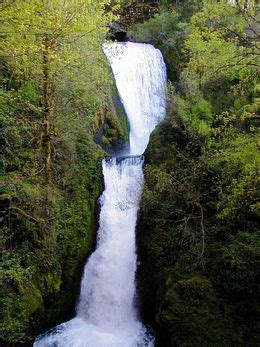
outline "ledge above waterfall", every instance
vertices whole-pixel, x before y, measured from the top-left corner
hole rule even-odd
[[[123,162],[127,163],[131,165],[139,164],[143,161],[144,157],[143,155],[130,155],[130,156],[112,157],[108,157],[104,158],[104,161],[107,163],[116,164],[120,164]]]

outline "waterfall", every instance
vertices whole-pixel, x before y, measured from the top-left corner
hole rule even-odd
[[[102,165],[105,189],[100,199],[101,208],[96,251],[91,256],[86,264],[81,284],[81,290],[75,318],[38,337],[34,343],[34,347],[136,347],[153,346],[153,340],[139,319],[135,299],[135,278],[136,264],[135,231],[137,215],[143,182],[142,155],[148,143],[151,132],[165,115],[166,93],[166,71],[163,59],[159,50],[148,44],[126,43],[105,44],[103,48],[112,68],[120,98],[125,108],[130,127],[130,149],[126,157],[112,157],[104,159]]]
[[[110,45],[105,45],[104,49],[112,68],[120,98],[124,106],[130,125],[130,155],[139,155],[144,152],[148,144],[150,135],[155,127],[164,116],[165,112],[165,95],[166,75],[164,62],[161,53],[151,45],[145,44],[129,43],[117,43]]]

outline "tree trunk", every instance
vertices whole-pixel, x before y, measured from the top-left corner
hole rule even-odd
[[[43,72],[44,78],[43,87],[44,119],[44,145],[45,165],[46,183],[50,185],[52,177],[51,160],[51,143],[50,124],[50,120],[52,104],[53,95],[52,91],[50,75],[50,71],[49,48],[49,42],[46,36],[44,42],[45,47],[43,55]]]

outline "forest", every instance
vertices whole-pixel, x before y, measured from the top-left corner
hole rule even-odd
[[[108,61],[102,49],[103,42],[127,41],[152,45],[161,51],[167,70],[167,105],[165,118],[152,132],[148,146],[144,153],[144,183],[136,229],[137,266],[136,277],[136,293],[141,319],[155,337],[155,347],[195,346],[256,346],[260,344],[259,265],[260,246],[259,229],[259,166],[258,137],[260,92],[259,75],[259,7],[255,1],[179,0],[2,0],[0,6],[1,81],[0,100],[1,183],[0,187],[1,255],[1,286],[0,291],[1,313],[0,346],[32,346],[36,336],[73,317],[85,263],[95,249],[100,211],[99,198],[104,188],[101,163],[104,158],[115,154],[129,142],[129,122]]]

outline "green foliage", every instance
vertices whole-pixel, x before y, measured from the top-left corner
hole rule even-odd
[[[203,82],[213,78],[217,75],[227,76],[230,78],[236,78],[244,74],[250,73],[251,66],[254,66],[257,52],[254,44],[250,44],[246,46],[248,38],[245,30],[247,23],[242,16],[239,16],[236,8],[225,2],[220,2],[216,4],[212,2],[207,4],[203,7],[203,11],[199,12],[191,18],[192,31],[185,43],[186,48],[189,50],[190,58],[188,67],[196,70],[200,75]]]
[[[163,329],[161,333],[161,340],[167,342],[167,337],[171,339],[171,345],[177,344],[189,346],[197,344],[204,344],[206,340],[208,344],[220,345],[224,342],[228,343],[228,338],[223,336],[222,332],[225,323],[221,318],[217,303],[218,301],[211,282],[205,277],[195,275],[194,277],[178,281],[174,284],[171,278],[167,281],[164,300],[160,305],[159,311],[157,319],[162,328],[166,326],[165,333]],[[170,332],[170,336],[166,335]]]
[[[125,18],[131,22],[139,22],[150,16],[149,20],[133,26],[130,31],[131,36],[138,41],[151,42],[161,49],[166,59],[170,81],[167,119],[154,133],[147,153],[145,170],[146,180],[142,201],[138,237],[138,244],[141,263],[139,269],[139,289],[144,319],[157,330],[158,346],[206,344],[217,345],[255,345],[260,342],[256,331],[259,308],[257,304],[258,253],[257,167],[259,160],[256,149],[257,112],[259,101],[259,88],[256,83],[258,43],[255,39],[255,8],[252,2],[246,10],[244,2],[237,2],[235,7],[225,1],[191,2],[164,1],[162,11],[158,14],[158,6],[153,10],[148,2],[137,2],[136,18]],[[4,223],[1,248],[3,255],[0,296],[2,309],[1,344],[6,345],[30,344],[37,334],[71,317],[80,282],[81,270],[94,242],[96,226],[96,201],[103,187],[100,167],[105,153],[94,141],[95,136],[106,150],[128,137],[128,125],[100,44],[107,34],[107,24],[113,20],[117,2],[97,1],[19,1],[3,1],[0,29],[2,53],[0,104],[1,142],[4,148],[1,171],[1,217]],[[44,147],[46,140],[51,144],[52,183],[46,188],[44,177]],[[51,96],[50,130],[47,138],[43,135],[44,96]],[[48,56],[48,91],[44,94],[46,76],[42,62]]]
[[[30,184],[27,177],[19,178],[13,177],[10,183],[5,185],[9,192],[17,195],[13,199],[11,205],[12,209],[6,211],[6,227],[3,234],[2,245],[4,250],[1,276],[3,283],[1,294],[2,318],[5,323],[2,327],[1,336],[3,343],[28,343],[38,333],[69,317],[73,311],[80,279],[80,270],[83,266],[87,256],[92,249],[95,235],[97,217],[95,213],[97,199],[103,187],[100,166],[104,153],[98,146],[94,144],[87,132],[83,131],[81,140],[79,132],[76,147],[76,155],[71,152],[66,152],[74,155],[74,166],[69,169],[70,162],[63,168],[57,160],[56,167],[62,175],[51,195],[49,201],[48,217],[42,207],[45,197],[44,186],[39,183],[35,185]],[[24,213],[14,209],[14,201]],[[60,153],[65,154],[60,148]],[[36,177],[34,181],[40,180]]]
[[[259,269],[258,271],[259,223],[258,200],[257,193],[259,158],[257,147],[257,98],[256,67],[257,41],[245,31],[249,15],[253,24],[255,14],[253,9],[241,12],[241,5],[233,6],[223,1],[215,2],[207,2],[190,17],[168,12],[135,27],[140,39],[144,27],[144,38],[154,30],[160,32],[159,19],[166,18],[168,23],[178,18],[177,26],[165,26],[170,29],[165,36],[158,35],[157,47],[164,47],[171,38],[180,37],[177,47],[181,47],[177,70],[173,58],[166,54],[166,60],[170,75],[167,118],[152,135],[146,155],[145,176],[146,180],[141,203],[141,215],[138,227],[138,246],[140,262],[138,282],[143,317],[148,324],[152,325],[156,332],[158,346],[227,345],[258,344],[257,324],[259,312],[257,300]]]
[[[219,201],[217,205],[219,218],[232,217],[239,218],[240,213],[245,209],[252,212],[256,211],[257,198],[256,194],[257,188],[257,168],[259,164],[259,154],[257,148],[257,141],[255,136],[250,134],[238,134],[234,139],[230,139],[230,135],[225,138],[223,142],[224,148],[219,149],[217,153],[213,156],[210,166],[213,170],[218,172],[223,183],[223,187],[219,191]]]
[[[232,341],[236,344],[242,344],[246,341],[258,342],[255,326],[259,309],[257,305],[257,265],[259,241],[256,204],[257,200],[255,160],[256,154],[256,140],[254,135],[244,134],[232,128],[220,135],[207,137],[195,136],[194,131],[184,127],[182,122],[177,120],[174,112],[175,122],[166,121],[153,135],[146,157],[148,161],[145,168],[146,182],[142,200],[138,237],[139,255],[141,263],[139,271],[139,291],[142,297],[143,317],[158,331],[159,345],[183,345],[215,342],[219,345]],[[189,285],[198,274],[205,278],[206,288],[205,294],[200,287],[204,282],[193,288]],[[235,332],[238,325],[240,333]],[[233,142],[229,139],[232,132]]]
[[[36,335],[72,316],[80,284],[81,272],[87,257],[93,248],[97,226],[96,208],[98,198],[103,188],[101,161],[106,154],[104,150],[94,142],[94,134],[105,126],[110,147],[119,137],[126,139],[127,127],[124,116],[117,118],[114,104],[115,92],[114,82],[101,46],[108,29],[107,25],[114,17],[113,12],[117,7],[116,3],[105,7],[107,1],[35,1],[3,1],[1,12],[1,73],[0,110],[2,155],[0,198],[3,231],[1,239],[2,260],[1,273],[2,284],[0,293],[2,326],[0,336],[1,345],[30,345]],[[51,151],[52,182],[46,187],[44,167],[46,141],[50,143]],[[45,96],[50,97],[49,130],[48,139],[44,133],[46,109]],[[46,53],[48,57],[48,92],[44,92],[46,77],[43,64]]]
[[[164,11],[155,15],[154,17],[143,23],[134,25],[129,31],[130,36],[137,41],[151,43],[158,47],[162,52],[169,68],[169,73],[171,78],[175,79],[178,74],[180,70],[180,65],[184,58],[182,54],[183,44],[183,39],[187,36],[189,32],[189,28],[186,23],[182,22],[180,16],[173,10],[171,11]]]

